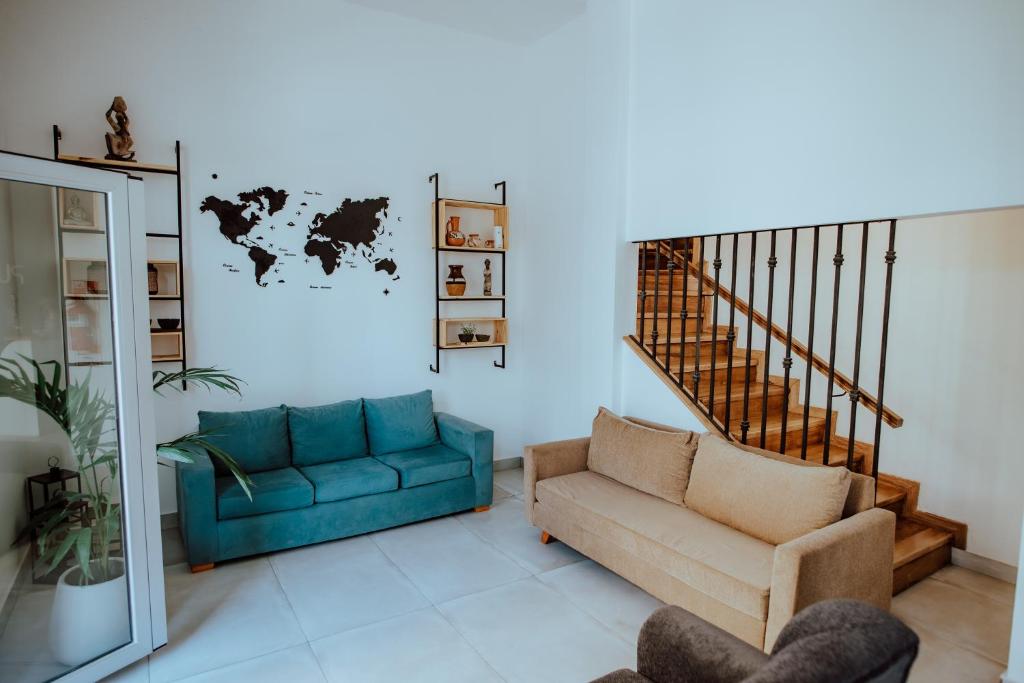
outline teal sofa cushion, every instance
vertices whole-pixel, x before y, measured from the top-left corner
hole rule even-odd
[[[212,432],[204,436],[206,440],[230,454],[248,474],[287,467],[291,464],[287,420],[287,409],[283,406],[258,410],[230,412],[199,411],[199,431]],[[213,462],[218,475],[223,476],[231,473],[215,458]]]
[[[432,391],[426,390],[418,393],[379,399],[363,399],[371,455],[379,455],[421,448],[437,443],[439,439],[433,412]]]
[[[398,488],[399,478],[397,471],[370,457],[343,460],[300,468],[301,473],[313,484],[315,502],[320,503],[336,501],[395,490]]]
[[[352,458],[360,458],[369,455],[364,422],[362,399],[357,399],[313,407],[287,407],[288,423],[291,442],[292,464],[301,467]]]
[[[438,443],[424,448],[375,456],[381,462],[398,471],[402,489],[469,476],[471,472],[471,458],[442,444]]]
[[[314,496],[313,485],[297,470],[291,467],[284,468],[249,474],[253,483],[251,490],[253,497],[251,502],[233,476],[220,477],[216,479],[216,490],[218,518],[223,519],[243,517],[306,507],[313,504]]]

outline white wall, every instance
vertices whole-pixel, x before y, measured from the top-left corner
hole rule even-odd
[[[1024,68],[1024,44],[1020,40],[1024,4],[1015,0],[920,0],[810,3],[794,0],[767,3],[750,0],[718,3],[646,0],[632,4],[630,235],[656,237],[745,228],[796,225],[832,220],[853,220],[1024,204],[1024,90],[1018,81]]]
[[[0,147],[47,156],[51,121],[61,124],[66,152],[103,155],[104,111],[114,95],[124,95],[134,122],[132,131],[140,159],[168,163],[174,139],[182,139],[186,172],[184,192],[190,364],[226,367],[247,381],[244,400],[198,391],[157,401],[158,439],[171,438],[196,427],[195,410],[253,408],[279,404],[308,405],[361,396],[380,396],[433,388],[436,406],[495,429],[497,458],[519,456],[523,442],[523,379],[528,363],[523,351],[526,329],[524,293],[530,272],[523,249],[509,253],[509,316],[512,321],[507,370],[493,369],[494,351],[449,352],[442,357],[442,375],[432,375],[433,253],[429,248],[432,189],[426,176],[440,171],[443,196],[493,199],[492,182],[507,178],[512,221],[511,244],[527,245],[534,235],[525,218],[524,113],[528,102],[520,94],[524,48],[346,3],[321,2],[286,11],[276,2],[167,3],[98,1],[6,3],[1,16],[0,77],[4,84]],[[399,282],[365,268],[317,278],[313,264],[289,274],[287,286],[258,288],[246,268],[245,252],[219,235],[215,218],[197,210],[208,193],[224,197],[262,185],[285,188],[297,198],[307,189],[323,192],[326,200],[388,196]],[[171,473],[163,470],[163,511],[174,507]],[[150,210],[152,230],[173,228],[173,212],[156,218]],[[309,290],[308,282],[332,284],[332,290]],[[243,274],[228,273],[224,262],[241,265]]]

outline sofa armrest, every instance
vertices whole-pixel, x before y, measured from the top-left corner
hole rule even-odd
[[[194,566],[216,562],[218,553],[216,488],[214,467],[208,453],[193,453],[194,463],[176,462],[177,496],[179,525],[185,544],[189,563]]]
[[[637,648],[637,671],[654,682],[705,683],[731,683],[746,680],[768,661],[768,657],[761,651],[736,637],[677,606],[659,608],[645,622],[640,632]]]
[[[472,461],[472,475],[475,481],[475,507],[491,506],[493,498],[493,452],[494,432],[489,429],[450,414],[438,412],[435,417],[441,440],[445,445],[470,457]]]
[[[590,437],[579,438],[526,446],[524,450],[524,495],[526,515],[529,521],[533,523],[533,508],[535,501],[536,483],[545,479],[586,470]]]
[[[879,508],[872,508],[776,547],[773,566],[768,619],[765,637],[765,651],[770,650],[783,627],[800,610],[819,601],[835,598],[849,598],[863,601],[885,610],[889,609],[891,601],[896,516],[890,511]]]

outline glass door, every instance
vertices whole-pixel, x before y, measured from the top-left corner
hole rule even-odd
[[[127,175],[0,152],[0,514],[0,680],[23,683],[96,680],[148,654],[165,640],[159,524],[148,355],[136,350],[148,348],[145,240],[132,238],[131,218],[142,219],[140,183]]]

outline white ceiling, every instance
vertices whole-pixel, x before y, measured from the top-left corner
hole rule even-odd
[[[526,44],[534,41],[553,31],[584,12],[587,0],[350,0],[358,4],[369,7],[513,43]]]

